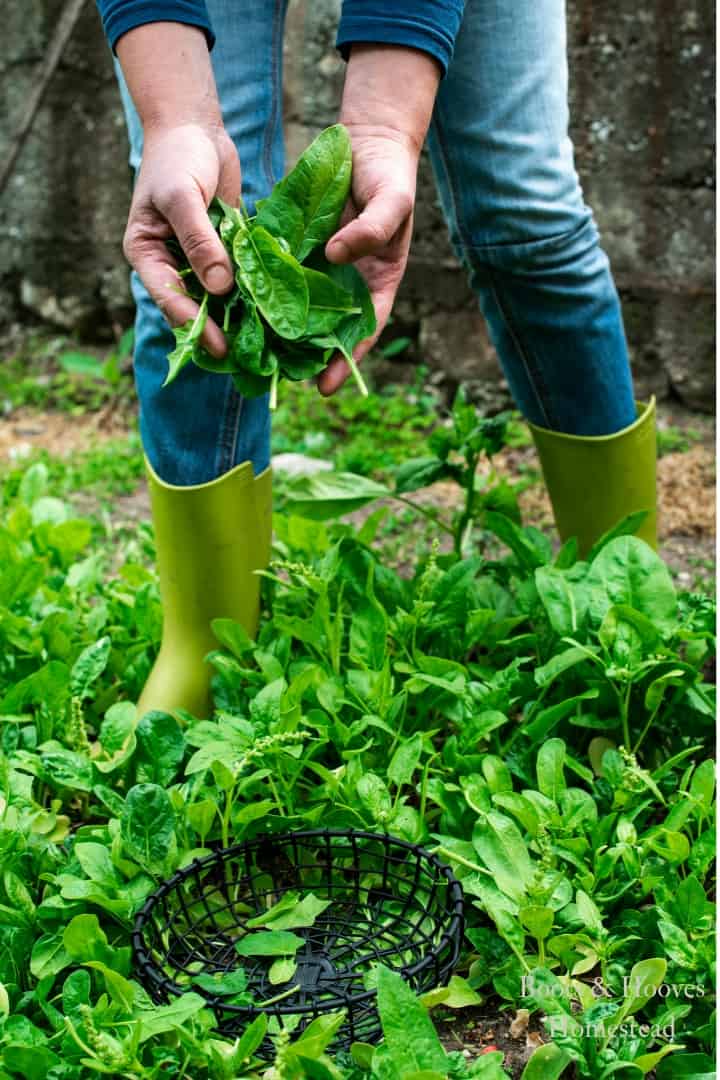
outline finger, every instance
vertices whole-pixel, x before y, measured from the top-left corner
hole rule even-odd
[[[205,202],[199,189],[184,188],[164,196],[157,208],[169,223],[192,268],[201,282],[210,293],[223,294],[232,287],[234,279],[229,257],[208,216]]]
[[[339,263],[353,261],[365,255],[378,254],[389,246],[395,237],[401,230],[413,212],[413,198],[408,192],[382,190],[371,198],[361,213],[341,228],[327,243],[325,253],[329,261]]]
[[[126,246],[126,256],[139,275],[148,292],[172,327],[181,325],[197,315],[198,304],[186,294],[184,284],[163,240],[147,238],[143,240],[129,240]],[[223,333],[212,320],[208,319],[201,340],[211,354],[219,359],[225,355],[227,348]]]
[[[358,344],[353,350],[353,358],[358,364],[375,345],[388,320],[394,301],[401,275],[396,274],[391,277],[384,276],[383,280],[374,287],[371,283],[371,293],[376,315],[376,328],[373,334]],[[331,396],[342,386],[351,374],[349,365],[341,354],[337,353],[331,359],[328,365],[316,380],[318,389],[322,396]]]

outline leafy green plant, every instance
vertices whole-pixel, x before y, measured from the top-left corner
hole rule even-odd
[[[68,499],[76,482],[99,484],[105,458],[62,465],[49,459],[4,474],[0,531],[0,1079],[88,1080],[95,1075],[257,1080],[269,1067],[256,1056],[266,1037],[273,1040],[275,1078],[508,1077],[498,1051],[468,1061],[444,1050],[425,1012],[439,1007],[527,1008],[546,1039],[525,1066],[524,1080],[566,1075],[711,1076],[714,1048],[714,688],[707,674],[716,643],[713,599],[676,589],[661,559],[624,526],[602,539],[584,561],[569,542],[558,553],[487,486],[469,491],[473,457],[495,451],[503,432],[466,414],[461,400],[450,425],[432,437],[429,464],[408,469],[407,484],[441,468],[465,493],[459,512],[445,517],[451,551],[429,546],[403,575],[381,554],[382,508],[356,527],[342,522],[343,510],[393,492],[392,486],[356,477],[327,489],[321,510],[300,498],[275,519],[275,558],[263,578],[263,618],[255,641],[231,620],[215,620],[218,648],[211,653],[215,710],[209,718],[153,712],[138,716],[134,705],[159,643],[161,615],[148,530],[110,561],[105,528],[74,513]],[[211,991],[244,1001],[242,979],[188,972],[187,991],[170,1005],[156,1006],[132,975],[129,938],[135,915],[161,879],[216,847],[257,835],[319,825],[384,831],[432,849],[454,868],[466,895],[467,931],[458,980],[417,1002],[392,971],[377,974],[384,1043],[339,1055],[331,1048],[342,1014],[282,1033],[261,1016],[233,1041],[217,1036],[205,995]],[[299,904],[267,910],[247,937],[275,942],[279,994],[291,976],[294,955],[288,944],[306,913]],[[138,454],[114,476],[119,489],[141,460]],[[634,991],[638,973],[655,994]]]
[[[268,197],[259,201],[255,217],[214,199],[208,213],[234,264],[236,287],[228,297],[215,297],[203,290],[176,243],[172,245],[179,258],[188,294],[200,301],[196,317],[175,330],[176,347],[170,355],[166,386],[190,360],[206,370],[229,372],[241,393],[252,398],[269,391],[271,408],[276,408],[278,378],[307,380],[322,371],[335,351],[343,353],[362,395],[368,392],[351,353],[356,344],[373,333],[377,322],[366,281],[353,265],[332,265],[317,248],[335,231],[351,185],[351,154],[349,137],[343,125],[335,125],[321,132],[285,178],[277,183]],[[208,316],[216,320],[227,336],[227,357],[217,361],[199,344]]]

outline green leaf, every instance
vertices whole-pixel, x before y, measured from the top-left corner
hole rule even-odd
[[[534,874],[532,863],[527,847],[519,830],[511,819],[492,810],[485,817],[478,820],[473,831],[472,842],[482,861],[492,874],[497,885],[507,896],[517,901],[521,901]]]
[[[658,1065],[657,1072],[657,1080],[716,1080],[716,1061],[704,1053],[688,1053],[686,1054],[673,1054],[672,1058],[667,1058]]]
[[[305,944],[304,939],[290,932],[282,930],[255,931],[235,943],[235,947],[237,954],[244,957],[255,956],[294,956],[298,949]]]
[[[584,593],[571,579],[570,574],[554,567],[542,566],[535,569],[535,580],[540,597],[552,627],[560,637],[575,634],[583,621],[587,608],[587,600]]]
[[[421,995],[420,1000],[425,1008],[430,1009],[440,1004],[447,1008],[459,1009],[483,1004],[483,998],[469,984],[467,980],[457,975],[453,975],[447,986],[435,988]]]
[[[254,303],[247,301],[244,306],[244,310],[238,329],[228,340],[228,358],[233,370],[240,370],[260,376],[270,376],[277,366],[277,359],[265,359],[265,330]]]
[[[68,351],[60,354],[58,358],[58,363],[63,370],[72,374],[88,375],[92,377],[99,378],[103,378],[103,364],[96,356],[72,351]]]
[[[567,670],[589,659],[588,654],[593,652],[591,648],[572,647],[554,656],[544,665],[535,669],[534,677],[538,686],[544,689]]]
[[[54,933],[46,933],[39,937],[33,944],[29,965],[31,974],[39,980],[56,974],[72,963],[72,958],[64,946],[62,935],[58,936]]]
[[[274,961],[269,970],[268,978],[271,985],[280,985],[287,982],[293,978],[297,969],[297,963],[295,959],[290,957],[280,957]]]
[[[233,242],[233,254],[237,267],[238,281],[247,289],[258,308],[273,330],[284,338],[295,339],[303,334],[306,326],[309,300],[308,289],[303,269],[294,257],[284,252],[278,241],[261,226],[244,226],[238,229]]]
[[[539,792],[556,802],[560,794],[566,787],[564,775],[564,767],[566,750],[564,740],[553,738],[543,743],[538,752],[536,766]]]
[[[555,1043],[547,1043],[536,1048],[529,1060],[522,1073],[521,1080],[557,1080],[572,1061],[571,1055]]]
[[[72,960],[82,963],[90,961],[96,961],[112,966],[114,959],[113,950],[108,944],[107,937],[100,926],[97,916],[93,914],[80,914],[71,919],[63,933],[63,943],[66,950]]]
[[[128,793],[121,821],[121,834],[126,851],[144,867],[152,873],[162,874],[170,856],[175,851],[175,816],[170,798],[164,789],[153,783],[145,783],[133,786]]]
[[[322,520],[340,516],[361,508],[376,499],[389,496],[391,491],[384,485],[365,477],[350,473],[319,472],[309,476],[299,477],[287,486],[286,498],[293,512],[310,518]]]
[[[361,310],[355,303],[353,294],[335,281],[325,273],[308,267],[303,267],[309,295],[309,306],[305,336],[323,335],[332,331],[343,318],[350,314],[359,314]]]
[[[70,694],[81,699],[87,696],[91,684],[97,680],[105,669],[109,658],[111,647],[111,639],[106,635],[98,641],[88,646],[82,651],[73,665],[70,674]]]
[[[291,235],[287,238],[299,261],[303,261],[313,248],[327,240],[335,232],[350,189],[352,160],[348,131],[339,123],[323,130],[303,153],[286,177],[276,185],[271,196],[262,206],[259,213],[267,213],[272,209],[274,221],[279,217],[291,225]],[[302,214],[302,234],[294,213],[289,210],[286,200],[296,205]]]
[[[357,794],[363,804],[369,811],[375,821],[381,823],[386,821],[392,806],[390,794],[385,783],[381,777],[369,771],[361,776],[357,783]]]
[[[109,773],[124,764],[134,752],[136,745],[135,729],[136,707],[132,702],[120,701],[112,705],[107,711],[100,728],[99,742],[104,753],[94,758],[95,767],[102,773]]]
[[[536,940],[544,940],[552,931],[554,920],[554,914],[552,910],[546,907],[537,905],[530,905],[519,909],[519,919],[523,925]]]
[[[393,1062],[401,1075],[414,1071],[433,1070],[443,1075],[447,1075],[448,1059],[426,1010],[399,974],[379,964],[377,983],[377,1001],[385,1042]]]
[[[618,1015],[618,1022],[639,1010],[656,995],[658,989],[663,983],[667,969],[667,960],[660,958],[650,958],[639,962],[632,967],[630,974],[625,983],[625,991],[622,1007]]]
[[[303,1032],[300,1038],[287,1047],[285,1053],[289,1056],[300,1056],[312,1060],[321,1056],[341,1027],[345,1019],[345,1012],[336,1012],[322,1015],[313,1020]]]
[[[282,181],[273,188],[270,195],[256,204],[257,211],[255,219],[256,224],[263,227],[277,239],[282,239],[288,244],[291,254],[298,258],[304,238],[305,230],[305,222],[303,210],[283,188]]]
[[[453,473],[452,467],[438,457],[425,457],[404,462],[394,471],[395,485],[395,493],[400,494],[411,492],[430,485],[442,478]]]
[[[109,996],[115,1002],[126,1012],[132,1012],[135,998],[135,987],[133,983],[101,961],[97,960],[85,961],[85,966],[99,971],[103,976]]]
[[[314,926],[316,918],[330,906],[331,900],[322,900],[311,893],[301,899],[297,893],[288,893],[276,904],[266,912],[247,921],[245,925],[249,930],[264,926],[274,930],[287,930]]]
[[[196,315],[181,326],[173,328],[176,343],[176,347],[168,354],[168,373],[162,385],[166,386],[175,379],[184,366],[192,360],[207,322],[208,310],[208,293],[205,292]]]
[[[370,594],[360,598],[354,602],[350,630],[349,654],[357,663],[376,671],[381,670],[385,661],[387,650],[388,619],[385,611],[370,589]]]
[[[141,1032],[139,1041],[142,1043],[155,1036],[171,1031],[181,1030],[187,1026],[189,1021],[207,1006],[206,999],[197,993],[191,992],[183,995],[165,1006],[154,1006],[152,1010],[139,1012],[137,1016],[141,1021]]]
[[[244,969],[239,968],[229,972],[201,973],[193,976],[192,981],[193,985],[213,995],[223,997],[234,996],[242,993],[247,990],[247,975]],[[248,1004],[252,1001],[251,997],[248,993]]]
[[[120,882],[118,874],[112,862],[109,849],[105,845],[94,842],[75,843],[74,853],[86,875],[104,889],[115,890]]]
[[[267,1014],[261,1012],[245,1030],[243,1034],[239,1039],[236,1049],[236,1060],[240,1063],[250,1060],[252,1056],[261,1045],[265,1037],[267,1026]]]
[[[495,511],[488,511],[485,515],[485,524],[488,530],[504,542],[512,551],[523,569],[531,573],[544,563],[542,557],[524,529],[506,516]]]
[[[419,764],[422,752],[423,738],[418,732],[399,744],[388,765],[387,770],[388,780],[399,787],[410,783],[413,775]]]
[[[139,783],[151,783],[165,787],[173,781],[178,772],[185,753],[185,739],[177,720],[169,713],[153,710],[144,714],[135,730],[137,749],[134,760],[136,772],[136,778]]]
[[[607,544],[592,563],[587,579],[588,586],[592,588],[590,608],[593,620],[599,624],[613,604],[627,605],[651,620],[660,631],[670,633],[675,628],[677,603],[675,591],[669,571],[657,554],[644,541],[632,536],[621,536]]]

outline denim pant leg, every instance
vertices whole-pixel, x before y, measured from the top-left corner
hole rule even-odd
[[[131,283],[137,308],[135,328],[134,373],[140,408],[140,430],[143,446],[153,468],[165,482],[185,486],[210,481],[249,459],[257,476],[270,462],[270,419],[267,395],[247,400],[237,392],[229,375],[206,372],[189,363],[169,387],[161,388],[167,372],[167,355],[174,345],[172,331],[134,272]],[[211,57],[225,124],[239,152],[242,171],[243,200],[252,214],[256,200],[266,195],[285,169],[282,123],[282,45],[286,0],[206,0],[217,39]],[[118,74],[131,144],[130,164],[138,170],[142,152],[142,128],[118,66]]]
[[[428,140],[431,159],[453,246],[467,269],[516,402],[528,420],[548,428],[578,435],[600,435],[617,431],[632,423],[636,415],[626,341],[618,297],[592,215],[583,200],[568,132],[566,32],[564,0],[467,0],[452,62],[439,90]]]

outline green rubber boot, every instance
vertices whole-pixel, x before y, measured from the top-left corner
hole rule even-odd
[[[201,719],[209,716],[211,666],[203,662],[204,655],[220,646],[209,625],[212,619],[223,616],[240,622],[251,636],[255,636],[259,614],[259,577],[254,571],[268,566],[271,538],[272,486],[270,467],[256,478],[249,460],[209,483],[187,486],[170,485],[159,478],[146,458],[157,554],[157,564],[163,613],[162,647],[138,701],[138,717],[152,709],[170,711],[180,706]]]
[[[657,547],[657,531],[655,398],[646,405],[638,404],[638,419],[624,430],[607,436],[576,436],[529,425],[539,456],[558,531],[563,541],[577,536],[580,557],[584,557],[600,537],[630,513],[641,510],[650,512],[635,534],[653,547]]]

